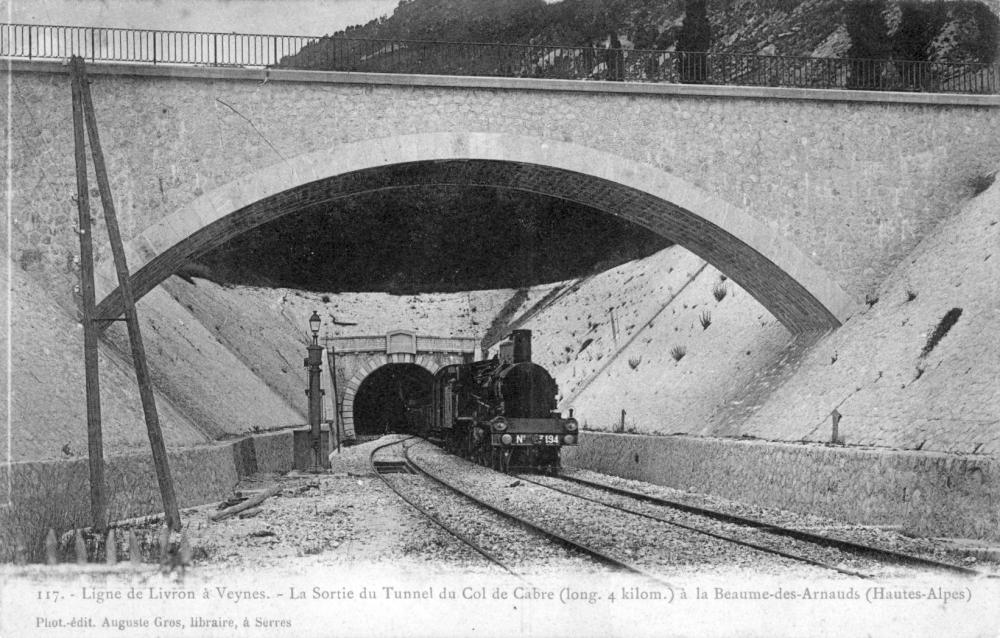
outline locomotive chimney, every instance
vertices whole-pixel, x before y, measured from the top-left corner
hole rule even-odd
[[[513,364],[531,362],[531,331],[522,329],[512,331],[513,353]]]

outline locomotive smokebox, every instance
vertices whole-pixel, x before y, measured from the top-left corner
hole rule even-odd
[[[513,363],[524,363],[531,362],[532,358],[531,347],[531,330],[520,329],[518,330],[513,330],[511,335],[513,346]]]

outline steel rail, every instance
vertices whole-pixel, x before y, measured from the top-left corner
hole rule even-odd
[[[485,508],[509,519],[525,528],[540,535],[561,546],[590,556],[601,562],[624,571],[636,574],[668,587],[673,587],[670,583],[634,565],[620,560],[586,544],[576,541],[482,500],[425,469],[409,457],[409,450],[405,448],[404,455],[407,460],[416,470],[445,487],[459,494]]]
[[[605,502],[533,480],[523,475],[517,475],[519,479],[571,496],[585,500],[622,512],[661,522],[687,530],[738,545],[826,569],[832,570],[843,574],[865,579],[872,579],[873,575],[855,570],[843,568],[803,556],[772,548],[707,530],[625,507]]]
[[[757,520],[678,502],[563,474],[559,474],[557,478],[615,494],[667,507],[688,513],[715,519],[724,522],[754,528],[779,536],[783,536],[810,543],[829,547],[883,561],[903,565],[932,568],[970,576],[984,576],[988,578],[996,578],[1000,576],[984,573],[970,568],[845,540],[781,526]]]
[[[402,493],[386,476],[378,472],[374,458],[376,453],[391,446],[402,444],[415,437],[412,436],[384,444],[373,449],[369,457],[369,463],[372,471],[401,499],[434,523],[443,530],[457,539],[478,553],[491,562],[499,566],[511,574],[523,580],[521,576],[497,557],[483,548],[472,539],[458,531],[449,527],[427,510]]]

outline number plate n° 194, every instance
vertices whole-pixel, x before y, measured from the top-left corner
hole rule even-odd
[[[518,434],[514,436],[514,445],[531,445],[558,446],[561,444],[559,435],[551,434]]]

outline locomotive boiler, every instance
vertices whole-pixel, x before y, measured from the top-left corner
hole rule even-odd
[[[575,419],[563,417],[557,410],[558,386],[550,374],[541,366],[531,361],[531,330],[515,330],[508,341],[500,344],[498,355],[492,359],[443,367],[435,377],[431,410],[431,436],[440,439],[450,451],[497,470],[507,472],[512,468],[530,468],[554,471],[559,468],[561,447],[578,443],[578,425]]]

